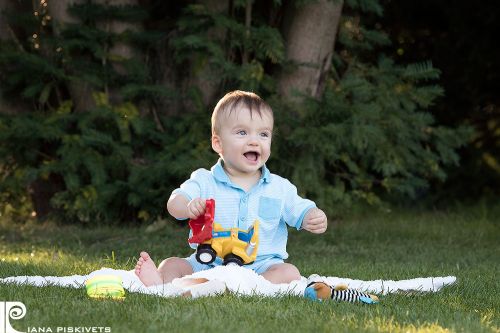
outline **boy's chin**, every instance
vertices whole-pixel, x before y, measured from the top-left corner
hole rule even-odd
[[[233,164],[227,165],[229,164],[225,163],[225,168],[228,168],[239,173],[246,174],[252,174],[262,168],[263,164],[264,163],[259,163],[255,165],[247,164],[248,163],[237,164]]]
[[[255,165],[246,165],[240,169],[242,170],[242,171],[246,173],[253,173],[261,169],[263,165],[262,163],[259,163]]]

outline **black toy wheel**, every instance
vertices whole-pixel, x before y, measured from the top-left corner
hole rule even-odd
[[[213,249],[209,244],[202,244],[198,246],[196,256],[197,261],[203,264],[210,264],[215,261],[216,257],[216,253]]]
[[[228,254],[224,259],[223,265],[236,265],[241,266],[243,265],[243,261],[242,258],[236,255],[232,254]]]

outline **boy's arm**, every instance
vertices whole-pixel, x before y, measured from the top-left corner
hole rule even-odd
[[[318,234],[326,232],[327,227],[327,218],[325,213],[321,209],[317,208],[311,208],[304,217],[302,224],[302,229],[306,230],[312,233]]]
[[[174,218],[179,219],[188,219],[186,218],[194,219],[204,214],[205,208],[206,203],[204,199],[200,198],[196,198],[192,200],[187,199],[184,195],[180,193],[172,194],[167,203],[167,210]]]

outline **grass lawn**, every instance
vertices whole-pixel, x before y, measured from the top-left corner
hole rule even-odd
[[[305,277],[313,273],[367,280],[380,279],[406,279],[416,277],[456,275],[459,282],[435,294],[389,295],[381,297],[381,303],[373,306],[332,302],[318,303],[298,297],[286,296],[279,298],[239,297],[229,294],[205,299],[165,298],[129,293],[124,301],[95,301],[86,297],[85,290],[56,287],[39,288],[28,286],[0,285],[0,301],[22,301],[28,311],[22,320],[10,320],[16,330],[26,331],[48,326],[55,332],[58,327],[110,327],[113,332],[339,332],[449,332],[500,332],[500,210],[479,206],[447,212],[435,211],[430,212],[410,211],[356,213],[332,224],[324,236],[290,230],[288,250],[291,260]],[[58,275],[86,274],[103,266],[124,269],[133,269],[139,251],[147,249],[156,260],[170,256],[187,256],[190,252],[187,243],[187,229],[173,223],[155,233],[144,233],[144,227],[124,228],[113,227],[85,228],[70,226],[38,225],[34,223],[13,226],[3,221],[0,225],[0,277],[23,275]]]

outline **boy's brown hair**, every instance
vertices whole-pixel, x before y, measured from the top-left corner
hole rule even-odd
[[[248,108],[252,117],[255,111],[261,118],[263,112],[268,112],[273,119],[273,112],[270,106],[256,94],[251,92],[247,92],[239,90],[235,90],[226,94],[223,98],[221,98],[215,107],[211,117],[212,131],[212,135],[220,133],[221,116],[225,114],[230,115],[235,110],[239,108]]]

